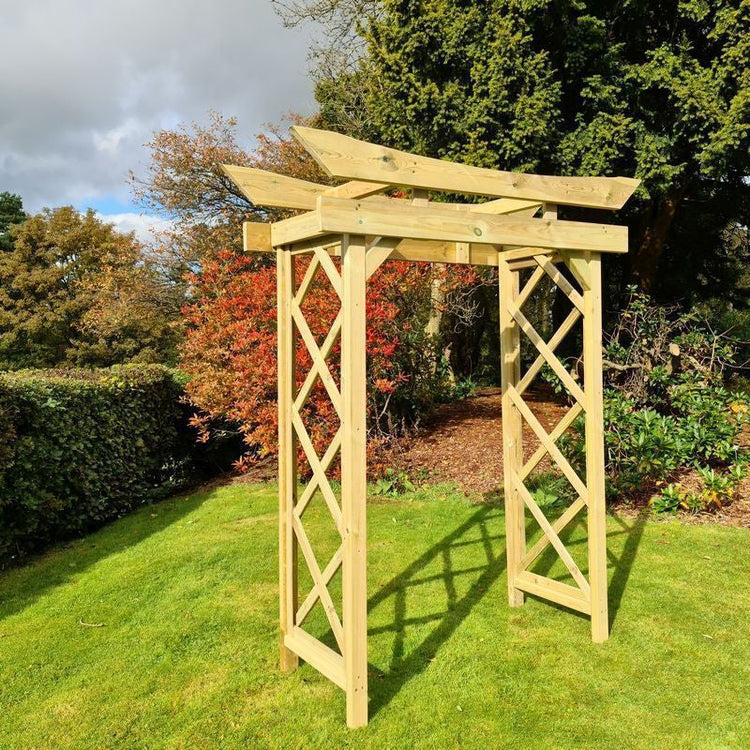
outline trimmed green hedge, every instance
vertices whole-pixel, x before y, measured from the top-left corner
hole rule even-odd
[[[101,370],[47,370],[0,374],[0,567],[57,539],[70,537],[126,513],[135,506],[161,498],[187,480],[194,470],[195,431],[187,425],[188,411],[182,400],[184,383],[178,374],[160,365],[127,365]]]

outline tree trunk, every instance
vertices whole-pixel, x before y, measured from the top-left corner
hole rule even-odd
[[[654,285],[659,263],[673,220],[686,192],[686,187],[676,187],[658,203],[650,207],[645,217],[643,231],[639,247],[631,268],[632,280],[646,292],[650,292]]]

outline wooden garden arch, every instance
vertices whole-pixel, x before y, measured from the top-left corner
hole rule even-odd
[[[503,440],[508,593],[511,606],[520,606],[528,593],[590,616],[592,639],[600,643],[608,638],[602,379],[601,252],[627,252],[627,228],[617,225],[557,220],[557,205],[614,210],[621,208],[638,185],[638,180],[616,177],[555,177],[497,171],[413,155],[325,131],[295,126],[292,132],[329,176],[348,181],[334,188],[251,168],[224,166],[226,173],[254,204],[304,210],[300,215],[273,223],[244,223],[244,250],[276,253],[278,280],[278,339],[280,595],[281,669],[293,670],[301,657],[346,692],[348,726],[362,726],[368,722],[366,538],[366,286],[368,278],[388,259],[497,266],[499,278]],[[569,392],[573,405],[557,426],[548,434],[525,402],[524,393],[546,363]],[[548,521],[524,482],[545,456],[555,464],[574,488],[577,499],[553,522]],[[571,300],[570,314],[546,342],[535,329],[521,309],[538,283],[546,276]],[[323,456],[316,453],[299,413],[317,380],[324,384],[341,424]],[[341,300],[340,311],[323,343],[316,342],[302,312],[302,303],[318,273],[325,275]],[[322,495],[342,540],[336,552],[322,567],[316,558],[304,528],[303,513],[317,491]],[[586,476],[579,476],[555,444],[580,414],[585,416]],[[588,579],[581,571],[560,538],[561,531],[583,510],[587,511]],[[583,330],[582,373],[571,374],[554,353],[557,346],[580,320]],[[530,571],[531,564],[551,544],[575,581],[575,586]],[[306,617],[318,602],[323,605],[337,648],[331,648],[303,629]],[[302,386],[297,390],[293,355],[299,335],[314,363]],[[474,204],[427,202],[427,190],[479,196],[492,200]],[[303,448],[313,472],[309,483],[298,490],[296,446]],[[299,549],[314,586],[300,602],[297,580]],[[326,474],[338,452],[341,459],[341,502],[335,497]],[[327,357],[339,339],[341,355],[340,390],[330,372]],[[327,587],[340,567],[342,576],[342,610],[339,614]],[[525,531],[527,509],[544,532],[536,544],[527,546]],[[524,421],[541,444],[532,456],[524,456],[522,434]],[[522,335],[536,348],[536,360],[522,373],[521,350]],[[379,195],[397,186],[413,189],[413,200],[390,198]],[[295,261],[302,254],[311,259],[302,279],[295,278]],[[575,284],[558,267],[566,265]],[[521,285],[521,272],[531,276]]]

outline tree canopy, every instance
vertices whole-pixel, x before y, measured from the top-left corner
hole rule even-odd
[[[24,221],[26,217],[23,207],[22,200],[19,195],[5,191],[0,194],[0,252],[4,252],[12,249],[13,244],[10,235],[10,227]]]
[[[643,186],[627,213],[634,242],[626,275],[648,289],[668,287],[676,271],[684,288],[683,264],[674,265],[675,243],[683,241],[690,224],[690,240],[683,249],[694,277],[713,264],[709,256],[728,225],[748,226],[746,177],[750,171],[750,2],[743,0],[673,0],[658,4],[637,0],[622,4],[590,0],[430,0],[387,0],[366,5],[370,13],[358,25],[366,44],[359,75],[347,72],[348,88],[359,82],[370,135],[391,146],[490,167],[563,174],[621,174],[641,177]],[[324,80],[317,88],[323,114],[336,114],[340,87]],[[297,3],[297,18],[316,10],[323,23],[331,20],[315,3]],[[346,16],[350,2],[325,3]],[[330,117],[330,126],[346,130],[347,120]],[[657,269],[666,250],[669,263],[660,275]],[[705,221],[695,221],[694,212],[701,212]]]
[[[69,364],[103,366],[130,360],[163,361],[173,358],[177,332],[172,323],[178,313],[180,301],[174,298],[168,284],[162,284],[158,269],[150,262],[133,234],[120,234],[113,226],[98,219],[91,209],[83,215],[70,206],[46,210],[11,228],[12,249],[0,255],[0,366],[8,368],[31,367],[49,367]]]

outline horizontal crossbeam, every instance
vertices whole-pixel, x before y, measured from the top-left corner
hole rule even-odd
[[[298,627],[294,627],[284,637],[284,645],[312,666],[341,689],[346,689],[344,661],[343,657],[314,637]]]
[[[512,270],[529,266],[538,266],[533,257],[545,252],[553,262],[558,260],[557,252],[536,247],[508,247],[499,252],[497,246],[483,243],[466,243],[460,248],[458,242],[382,237],[377,245],[379,249],[389,248],[389,260],[413,262],[427,262],[497,267],[499,256],[510,263]],[[243,228],[245,251],[263,253],[276,251],[271,241],[271,223],[245,222]],[[292,253],[307,253],[315,247],[319,247],[333,257],[339,257],[341,253],[341,234],[331,234],[295,244]]]
[[[591,606],[589,598],[577,588],[545,576],[535,574],[528,571],[524,571],[515,576],[513,583],[515,587],[525,592],[559,604],[587,615],[591,615]]]
[[[387,182],[391,184],[440,191],[535,200],[559,204],[609,209],[620,209],[640,183],[637,179],[619,177],[589,177],[547,176],[508,172],[477,167],[416,155],[361,141],[338,133],[294,125],[290,130],[326,173],[336,178]]]
[[[415,205],[396,200],[371,202],[320,196],[317,210],[271,224],[271,242],[273,246],[280,246],[333,233],[463,242],[478,242],[493,245],[529,246],[547,249],[575,249],[608,252],[627,252],[627,227],[583,222],[554,221],[509,215],[495,215],[441,208],[439,204]]]

